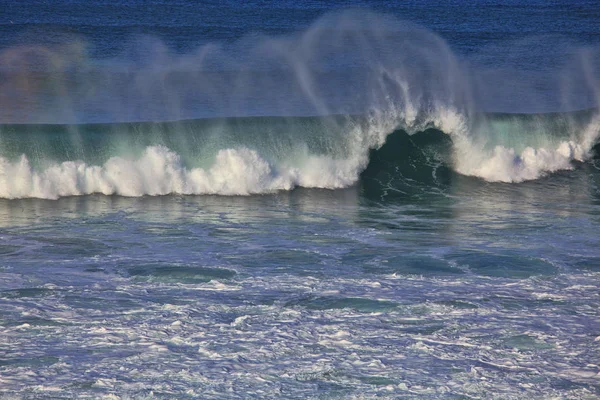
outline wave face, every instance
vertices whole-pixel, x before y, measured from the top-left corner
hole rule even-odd
[[[302,33],[283,37],[253,36],[232,44],[210,44],[191,54],[174,55],[159,41],[144,39],[142,49],[115,60],[88,60],[83,44],[52,48],[34,46],[9,49],[0,53],[0,150],[0,198],[52,198],[97,193],[131,196],[177,194],[249,195],[303,187],[336,189],[351,186],[385,165],[373,159],[396,157],[418,161],[418,169],[426,171],[435,164],[456,172],[496,182],[518,182],[535,179],[555,171],[574,168],[573,161],[587,161],[600,134],[598,55],[591,48],[584,51],[557,75],[545,74],[556,80],[557,90],[543,90],[541,103],[548,104],[548,96],[556,99],[556,112],[531,114],[491,112],[478,106],[482,95],[491,92],[481,77],[496,85],[490,71],[477,71],[456,57],[441,38],[420,27],[377,14],[362,12],[328,14]],[[522,81],[510,84],[528,92],[527,103],[535,104],[537,82]],[[431,130],[445,136],[419,158]],[[588,98],[587,111],[571,112],[574,98]],[[392,140],[390,134],[399,131],[416,139],[409,141]],[[511,102],[517,111],[528,108],[517,99]],[[507,98],[497,101],[505,110]],[[153,120],[176,120],[172,122],[142,122]]]
[[[2,148],[10,155],[0,161],[0,195],[11,198],[26,197],[56,198],[63,196],[97,193],[131,196],[162,195],[172,193],[242,195],[292,189],[297,186],[329,188],[342,188],[353,184],[368,161],[364,150],[383,143],[385,130],[378,131],[366,121],[348,117],[330,117],[326,118],[249,118],[163,123],[145,123],[73,126],[6,126],[1,129]],[[70,161],[55,163],[48,160],[65,159]]]
[[[572,160],[586,161],[600,133],[600,120],[594,111],[566,114],[524,115],[485,115],[467,131],[461,115],[450,113],[439,119],[403,126],[386,125],[373,117],[347,116],[283,118],[274,117],[221,119],[160,123],[97,124],[87,125],[5,125],[0,130],[0,143],[4,154],[0,161],[0,195],[5,198],[33,197],[55,199],[59,197],[97,193],[131,196],[178,194],[246,195],[292,189],[297,186],[334,189],[352,186],[363,176],[370,176],[374,170],[384,169],[387,176],[402,175],[399,165],[407,163],[417,171],[419,181],[427,183],[433,167],[453,168],[458,173],[480,177],[489,181],[516,182],[537,178],[549,172],[573,168]],[[471,136],[473,132],[483,132],[487,135]],[[510,143],[511,148],[497,143]]]

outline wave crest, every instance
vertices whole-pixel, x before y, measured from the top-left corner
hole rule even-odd
[[[0,196],[4,198],[27,198],[31,197],[48,199],[97,193],[134,197],[147,195],[192,194],[246,195],[274,192],[280,190],[290,190],[297,186],[324,188],[344,188],[356,182],[359,170],[356,164],[343,160],[333,160],[326,157],[308,157],[302,165],[297,167],[272,166],[255,151],[245,148],[219,150],[213,165],[208,169],[197,168],[187,169],[183,163],[180,155],[163,146],[149,146],[139,159],[133,161],[118,157],[111,158],[102,166],[89,165],[81,161],[68,161],[51,166],[38,173],[24,154],[15,164],[0,158]]]
[[[0,122],[66,125],[0,125],[0,198],[38,197],[47,198],[95,193],[116,194],[125,196],[164,195],[169,193],[243,195],[288,190],[298,186],[337,189],[355,184],[369,164],[369,153],[384,146],[389,134],[399,129],[413,135],[431,128],[442,130],[452,139],[451,157],[441,157],[455,171],[490,181],[513,182],[535,179],[557,170],[573,168],[572,161],[586,161],[600,134],[600,118],[596,110],[576,113],[536,114],[492,114],[481,108],[482,96],[489,100],[501,77],[514,76],[517,81],[508,86],[528,92],[527,101],[553,104],[560,109],[574,110],[572,98],[592,99],[591,108],[600,105],[599,58],[590,48],[560,75],[546,74],[551,85],[560,89],[537,93],[538,81],[529,83],[508,71],[480,71],[456,56],[443,39],[422,27],[374,13],[353,11],[328,14],[301,33],[284,36],[252,36],[230,44],[212,43],[187,54],[174,54],[162,43],[150,38],[115,60],[90,60],[84,46],[48,48],[38,45],[0,51]],[[156,119],[170,122],[123,123],[118,121],[152,121]],[[514,95],[508,103],[522,106]]]

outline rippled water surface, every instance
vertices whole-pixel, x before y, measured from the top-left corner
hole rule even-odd
[[[360,187],[341,191],[302,190],[258,197],[150,197],[134,199],[100,196],[46,200],[2,201],[1,208],[0,318],[1,392],[32,398],[96,398],[109,395],[156,398],[276,398],[303,397],[344,398],[363,396],[466,398],[593,398],[599,395],[599,241],[596,232],[600,215],[597,189],[583,170],[561,177],[578,185],[545,188],[543,183],[484,186],[485,193],[463,192],[473,181],[456,182],[442,193],[425,194],[410,201],[369,199]]]

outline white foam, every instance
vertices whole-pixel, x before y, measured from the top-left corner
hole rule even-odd
[[[496,146],[491,154],[478,149],[470,143],[457,150],[460,155],[456,160],[456,168],[458,172],[467,175],[476,176],[492,182],[519,182],[537,179],[550,172],[573,169],[572,160],[583,161],[588,158],[588,151],[579,144],[571,141],[561,142],[557,148],[553,149],[527,147],[519,154],[512,148],[507,148],[503,146]]]
[[[208,169],[197,168],[189,169],[185,167],[179,155],[163,146],[151,146],[146,148],[142,156],[135,161],[113,156],[102,166],[89,165],[81,161],[69,161],[54,165],[42,171],[34,170],[24,154],[15,164],[0,157],[0,198],[22,198],[31,197],[53,199],[61,197],[100,193],[107,195],[115,194],[133,197],[147,195],[186,194],[205,194],[244,195],[289,190],[297,186],[327,188],[339,188],[348,186],[356,182],[364,161],[360,159],[344,159],[338,160],[324,156],[308,156],[299,166],[276,166],[267,162],[255,151],[243,147],[235,149],[223,149],[217,153],[214,164]]]
[[[526,147],[519,153],[513,148],[498,145],[494,147],[492,151],[486,150],[483,145],[476,144],[475,138],[481,142],[481,136],[485,136],[485,132],[471,132],[466,117],[454,111],[443,109],[437,113],[438,117],[435,121],[435,125],[452,136],[454,148],[454,168],[461,174],[479,177],[491,182],[504,182],[511,183],[537,179],[553,172],[573,169],[573,161],[586,161],[590,156],[591,147],[595,144],[600,135],[600,116],[596,115],[581,132],[571,132],[572,139],[562,141],[554,146],[550,141],[547,147]],[[523,132],[525,142],[527,132]]]

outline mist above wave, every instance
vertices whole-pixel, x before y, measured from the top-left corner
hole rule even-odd
[[[332,13],[320,18],[304,31],[284,36],[251,35],[234,42],[206,44],[189,53],[179,54],[168,48],[164,42],[154,37],[138,37],[123,45],[122,56],[108,59],[92,59],[87,45],[81,40],[50,46],[35,44],[0,50],[0,72],[3,78],[0,93],[0,121],[6,123],[72,123],[177,120],[193,118],[255,116],[294,116],[360,113],[400,106],[408,99],[425,103],[439,102],[467,105],[470,91],[458,61],[443,39],[419,26],[387,16],[360,10]]]
[[[99,193],[133,196],[175,193],[196,194],[249,194],[291,189],[296,186],[338,188],[354,184],[368,164],[369,150],[382,147],[388,134],[399,128],[413,134],[433,126],[453,138],[452,166],[458,172],[492,181],[515,182],[537,178],[551,171],[572,168],[572,160],[586,160],[599,135],[600,127],[596,110],[582,118],[567,113],[525,121],[519,118],[509,121],[489,117],[484,111],[492,109],[515,111],[552,107],[551,111],[600,105],[599,51],[572,47],[556,68],[547,68],[530,80],[532,71],[515,71],[509,66],[483,70],[455,54],[443,39],[422,27],[387,16],[363,11],[348,11],[326,15],[304,31],[286,36],[252,35],[233,43],[211,43],[187,54],[176,54],[156,38],[138,38],[116,59],[90,60],[85,44],[81,40],[52,47],[37,44],[0,50],[0,121],[6,123],[68,123],[59,145],[63,150],[26,146],[22,156],[9,155],[0,145],[0,197],[47,197]],[[78,154],[88,132],[76,123],[151,120],[177,120],[199,117],[222,117],[219,129],[207,135],[201,126],[165,134],[185,137],[170,148],[154,132],[138,131],[145,139],[126,143],[127,150],[112,154],[113,149],[96,149],[105,158],[99,162],[82,159],[55,159],[52,154]],[[258,116],[307,116],[320,116],[328,121],[315,132],[303,132],[304,126],[293,121],[275,129],[265,125],[266,137],[254,128],[245,134],[227,135],[233,129],[229,117]],[[199,149],[185,145],[200,134],[210,138]],[[4,141],[12,127],[0,127],[0,144]],[[26,131],[17,141],[29,141]]]

